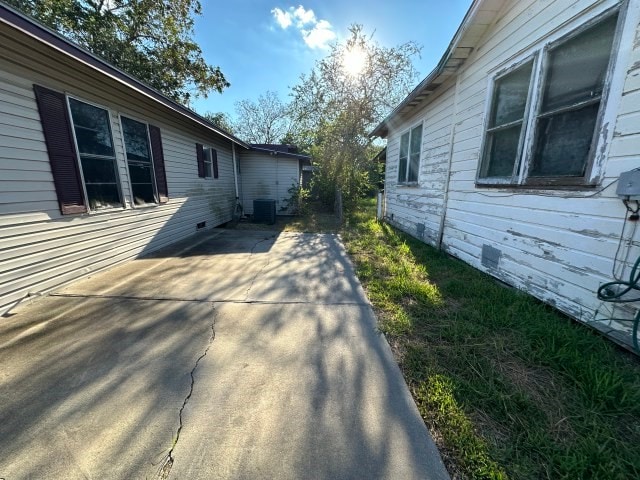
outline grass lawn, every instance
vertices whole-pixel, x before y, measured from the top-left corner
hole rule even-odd
[[[640,479],[640,364],[638,358],[524,293],[505,287],[481,272],[374,219],[374,205],[369,203],[361,211],[351,217],[343,231],[344,241],[379,318],[379,328],[386,334],[423,417],[437,442],[452,478],[575,479]]]

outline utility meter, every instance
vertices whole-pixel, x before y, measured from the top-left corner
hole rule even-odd
[[[616,192],[619,197],[621,197],[624,204],[630,215],[627,220],[636,221],[640,220],[640,169],[636,169],[627,172],[623,172],[620,176]]]
[[[640,200],[640,170],[631,170],[621,174],[618,183],[616,193],[625,200]]]

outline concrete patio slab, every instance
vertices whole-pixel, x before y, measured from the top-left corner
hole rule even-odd
[[[31,306],[15,316],[0,322],[0,363],[3,367],[0,384],[0,477],[7,479],[154,478],[160,463],[172,444],[178,425],[178,413],[190,384],[190,371],[211,338],[214,310],[210,304],[189,302],[157,302],[144,300],[49,297]]]
[[[58,293],[70,295],[102,295],[170,299],[187,299],[207,301],[249,301],[294,302],[299,301],[368,302],[341,243],[336,235],[239,231],[233,234],[218,232],[213,242],[201,242],[192,248],[183,244],[113,269],[63,289]]]
[[[0,452],[0,477],[8,480],[34,478],[91,478],[360,479],[436,479],[449,478],[383,337],[375,329],[375,317],[337,235],[324,235],[218,230],[196,236],[160,252],[95,275],[19,309],[0,321]]]
[[[267,305],[224,304],[218,307],[215,343],[196,371],[196,389],[182,416],[186,427],[173,453],[172,479],[251,479],[268,478],[291,479],[414,479],[445,478],[438,454],[420,418],[384,339],[374,331],[370,307],[353,305]]]

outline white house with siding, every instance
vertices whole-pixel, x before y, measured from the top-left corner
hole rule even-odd
[[[236,171],[238,152],[248,150],[248,145],[95,56],[12,9],[0,3],[0,315],[26,296],[38,294],[85,275],[111,266],[185,238],[202,228],[212,228],[231,220],[238,194]]]
[[[294,206],[291,201],[292,195],[291,189],[300,187],[303,165],[310,165],[310,157],[297,152],[297,148],[291,145],[252,144],[250,150],[243,151],[240,156],[240,170],[241,198],[245,213],[249,215],[253,214],[253,201],[257,199],[271,199],[276,201],[276,214],[281,215],[287,215],[294,212]]]
[[[635,225],[616,191],[620,174],[640,167],[640,2],[633,0],[475,0],[440,63],[372,133],[388,140],[385,188],[385,217],[390,223],[505,282],[531,294],[578,320],[592,325],[619,342],[629,345],[631,321],[600,321],[603,317],[633,318],[637,303],[613,310],[596,299],[599,284],[627,276],[640,251]]]

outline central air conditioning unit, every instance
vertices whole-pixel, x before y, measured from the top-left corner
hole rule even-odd
[[[276,223],[276,201],[272,199],[255,199],[253,202],[253,220],[258,223],[265,223],[271,225]]]

